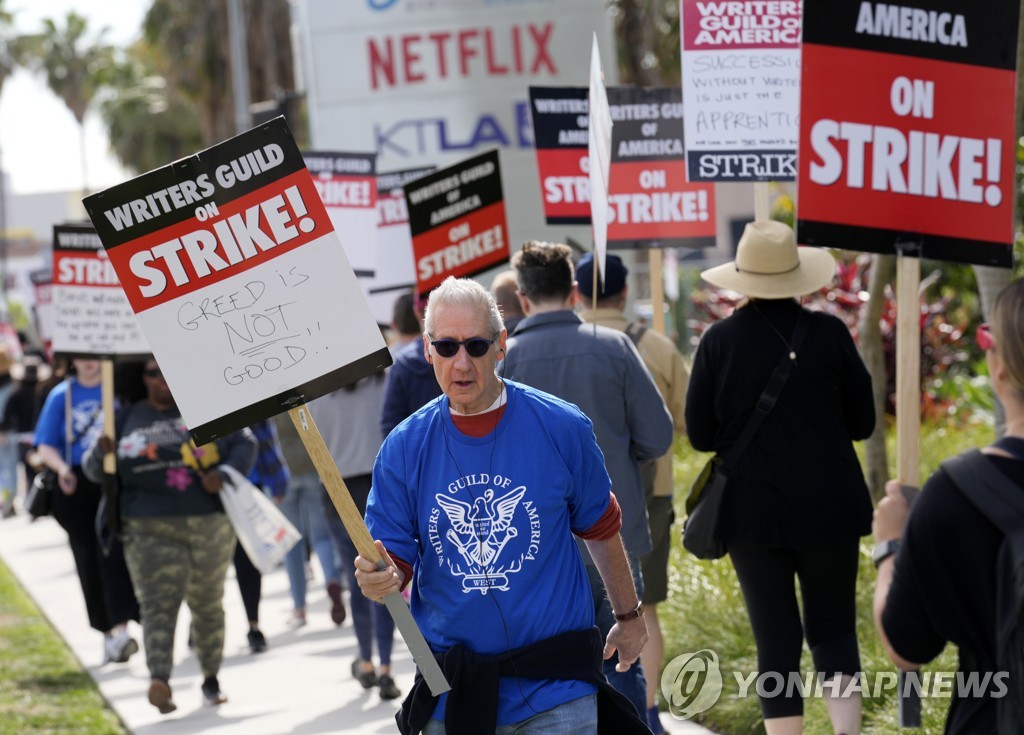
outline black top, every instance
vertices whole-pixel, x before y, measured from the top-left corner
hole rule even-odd
[[[793,299],[755,300],[726,319],[711,325],[703,336],[695,356],[686,398],[686,428],[692,446],[701,451],[724,452],[736,441],[753,412],[756,403],[791,342],[799,316],[807,321],[807,331],[790,376],[778,400],[732,471],[722,506],[721,527],[724,542],[804,548],[862,536],[870,531],[872,507],[864,477],[851,442],[869,437],[875,424],[871,380],[846,325],[834,316],[804,309]]]
[[[902,658],[915,663],[927,663],[941,653],[948,640],[959,647],[961,671],[984,674],[998,671],[996,649],[996,558],[1004,537],[956,487],[942,468],[928,480],[909,517],[900,552],[896,556],[893,580],[881,621],[891,645]],[[960,698],[952,697],[945,733],[996,733],[996,701],[989,698]],[[988,455],[994,465],[1024,489],[1024,463],[1012,459]],[[987,686],[988,693],[1000,693],[997,683]]]

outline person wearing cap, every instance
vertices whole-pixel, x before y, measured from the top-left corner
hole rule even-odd
[[[791,372],[777,400],[743,454],[730,469],[718,529],[739,579],[757,646],[759,672],[777,672],[787,681],[799,672],[803,640],[806,636],[835,732],[853,735],[860,732],[860,698],[846,686],[861,669],[855,626],[855,594],[860,538],[871,531],[872,503],[852,441],[868,438],[875,424],[871,380],[846,325],[836,317],[804,308],[797,298],[828,286],[835,272],[835,259],[825,250],[797,246],[793,230],[779,221],[749,222],[738,244],[735,261],[702,272],[703,279],[712,285],[748,296],[748,301],[727,318],[710,326],[703,334],[693,362],[685,409],[688,436],[695,450],[724,454],[740,436],[772,374],[787,352],[792,360]],[[759,700],[768,735],[802,732],[803,700],[791,687],[778,696]],[[807,329],[799,346],[793,344],[798,324]],[[794,584],[799,579],[803,619]]]
[[[596,304],[593,297],[594,267],[592,253],[587,253],[580,260],[576,268],[577,288],[583,308],[579,315],[586,321],[623,332],[632,339],[671,415],[676,433],[685,432],[684,405],[689,373],[683,357],[669,338],[647,327],[641,322],[627,320],[624,311],[628,295],[627,280],[628,270],[619,257],[613,254],[606,255],[602,284],[598,284]],[[642,466],[650,531],[653,548],[641,561],[644,589],[642,599],[645,609],[650,637],[641,658],[647,676],[646,715],[652,731],[657,735],[664,731],[660,721],[657,702],[664,651],[664,644],[657,613],[657,605],[668,598],[668,564],[671,545],[671,528],[674,521],[672,450]]]
[[[673,423],[654,382],[629,337],[619,331],[586,323],[573,311],[576,295],[571,251],[566,245],[529,241],[512,258],[525,317],[510,340],[503,367],[505,377],[552,394],[579,407],[592,422],[622,514],[622,535],[638,592],[644,592],[640,561],[652,549],[640,463],[664,455],[672,445]],[[630,700],[642,716],[646,715],[646,684],[642,664],[618,672],[614,659],[605,662],[604,672],[613,686]],[[611,608],[594,565],[587,563],[593,594],[598,628],[606,635],[618,618],[633,611]]]

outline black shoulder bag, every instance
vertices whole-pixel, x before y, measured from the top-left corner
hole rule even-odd
[[[774,406],[789,376],[807,327],[806,320],[801,312],[794,334],[792,343],[784,354],[757,402],[755,410],[737,441],[722,456],[716,455],[710,458],[694,482],[686,501],[687,516],[683,526],[683,545],[691,553],[701,559],[709,560],[718,559],[725,555],[726,548],[719,532],[720,512],[729,475],[762,423]]]

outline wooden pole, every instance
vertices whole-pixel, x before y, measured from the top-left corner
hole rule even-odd
[[[666,335],[666,329],[664,313],[664,305],[665,301],[664,292],[663,257],[663,250],[659,248],[653,248],[649,251],[649,262],[653,316],[652,317],[652,328],[662,335]]]
[[[383,570],[385,565],[335,463],[331,456],[307,406],[301,405],[288,410],[289,415],[355,547],[361,556],[376,563],[378,568]],[[450,690],[450,686],[411,614],[408,606],[399,593],[392,593],[383,600],[431,692],[435,696]],[[356,590],[352,590],[351,594],[362,594]]]
[[[770,195],[768,182],[755,182],[754,187],[754,204],[755,220],[765,220],[770,219]]]
[[[103,431],[104,435],[113,439],[115,435],[114,382],[114,364],[112,359],[106,358],[101,360],[101,403],[103,418]],[[103,456],[103,472],[107,475],[116,475],[116,453],[109,453]]]

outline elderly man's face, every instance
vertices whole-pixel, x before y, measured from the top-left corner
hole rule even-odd
[[[479,338],[490,341],[496,336],[490,330],[487,311],[469,306],[443,304],[438,306],[433,316],[433,334],[424,337],[424,346],[427,358],[433,365],[437,381],[455,409],[462,413],[477,413],[487,408],[501,393],[501,382],[495,373],[499,352],[503,353],[505,346],[505,332],[501,334],[482,356],[471,357],[463,344],[453,357],[442,357],[429,341],[447,339],[461,341]]]

